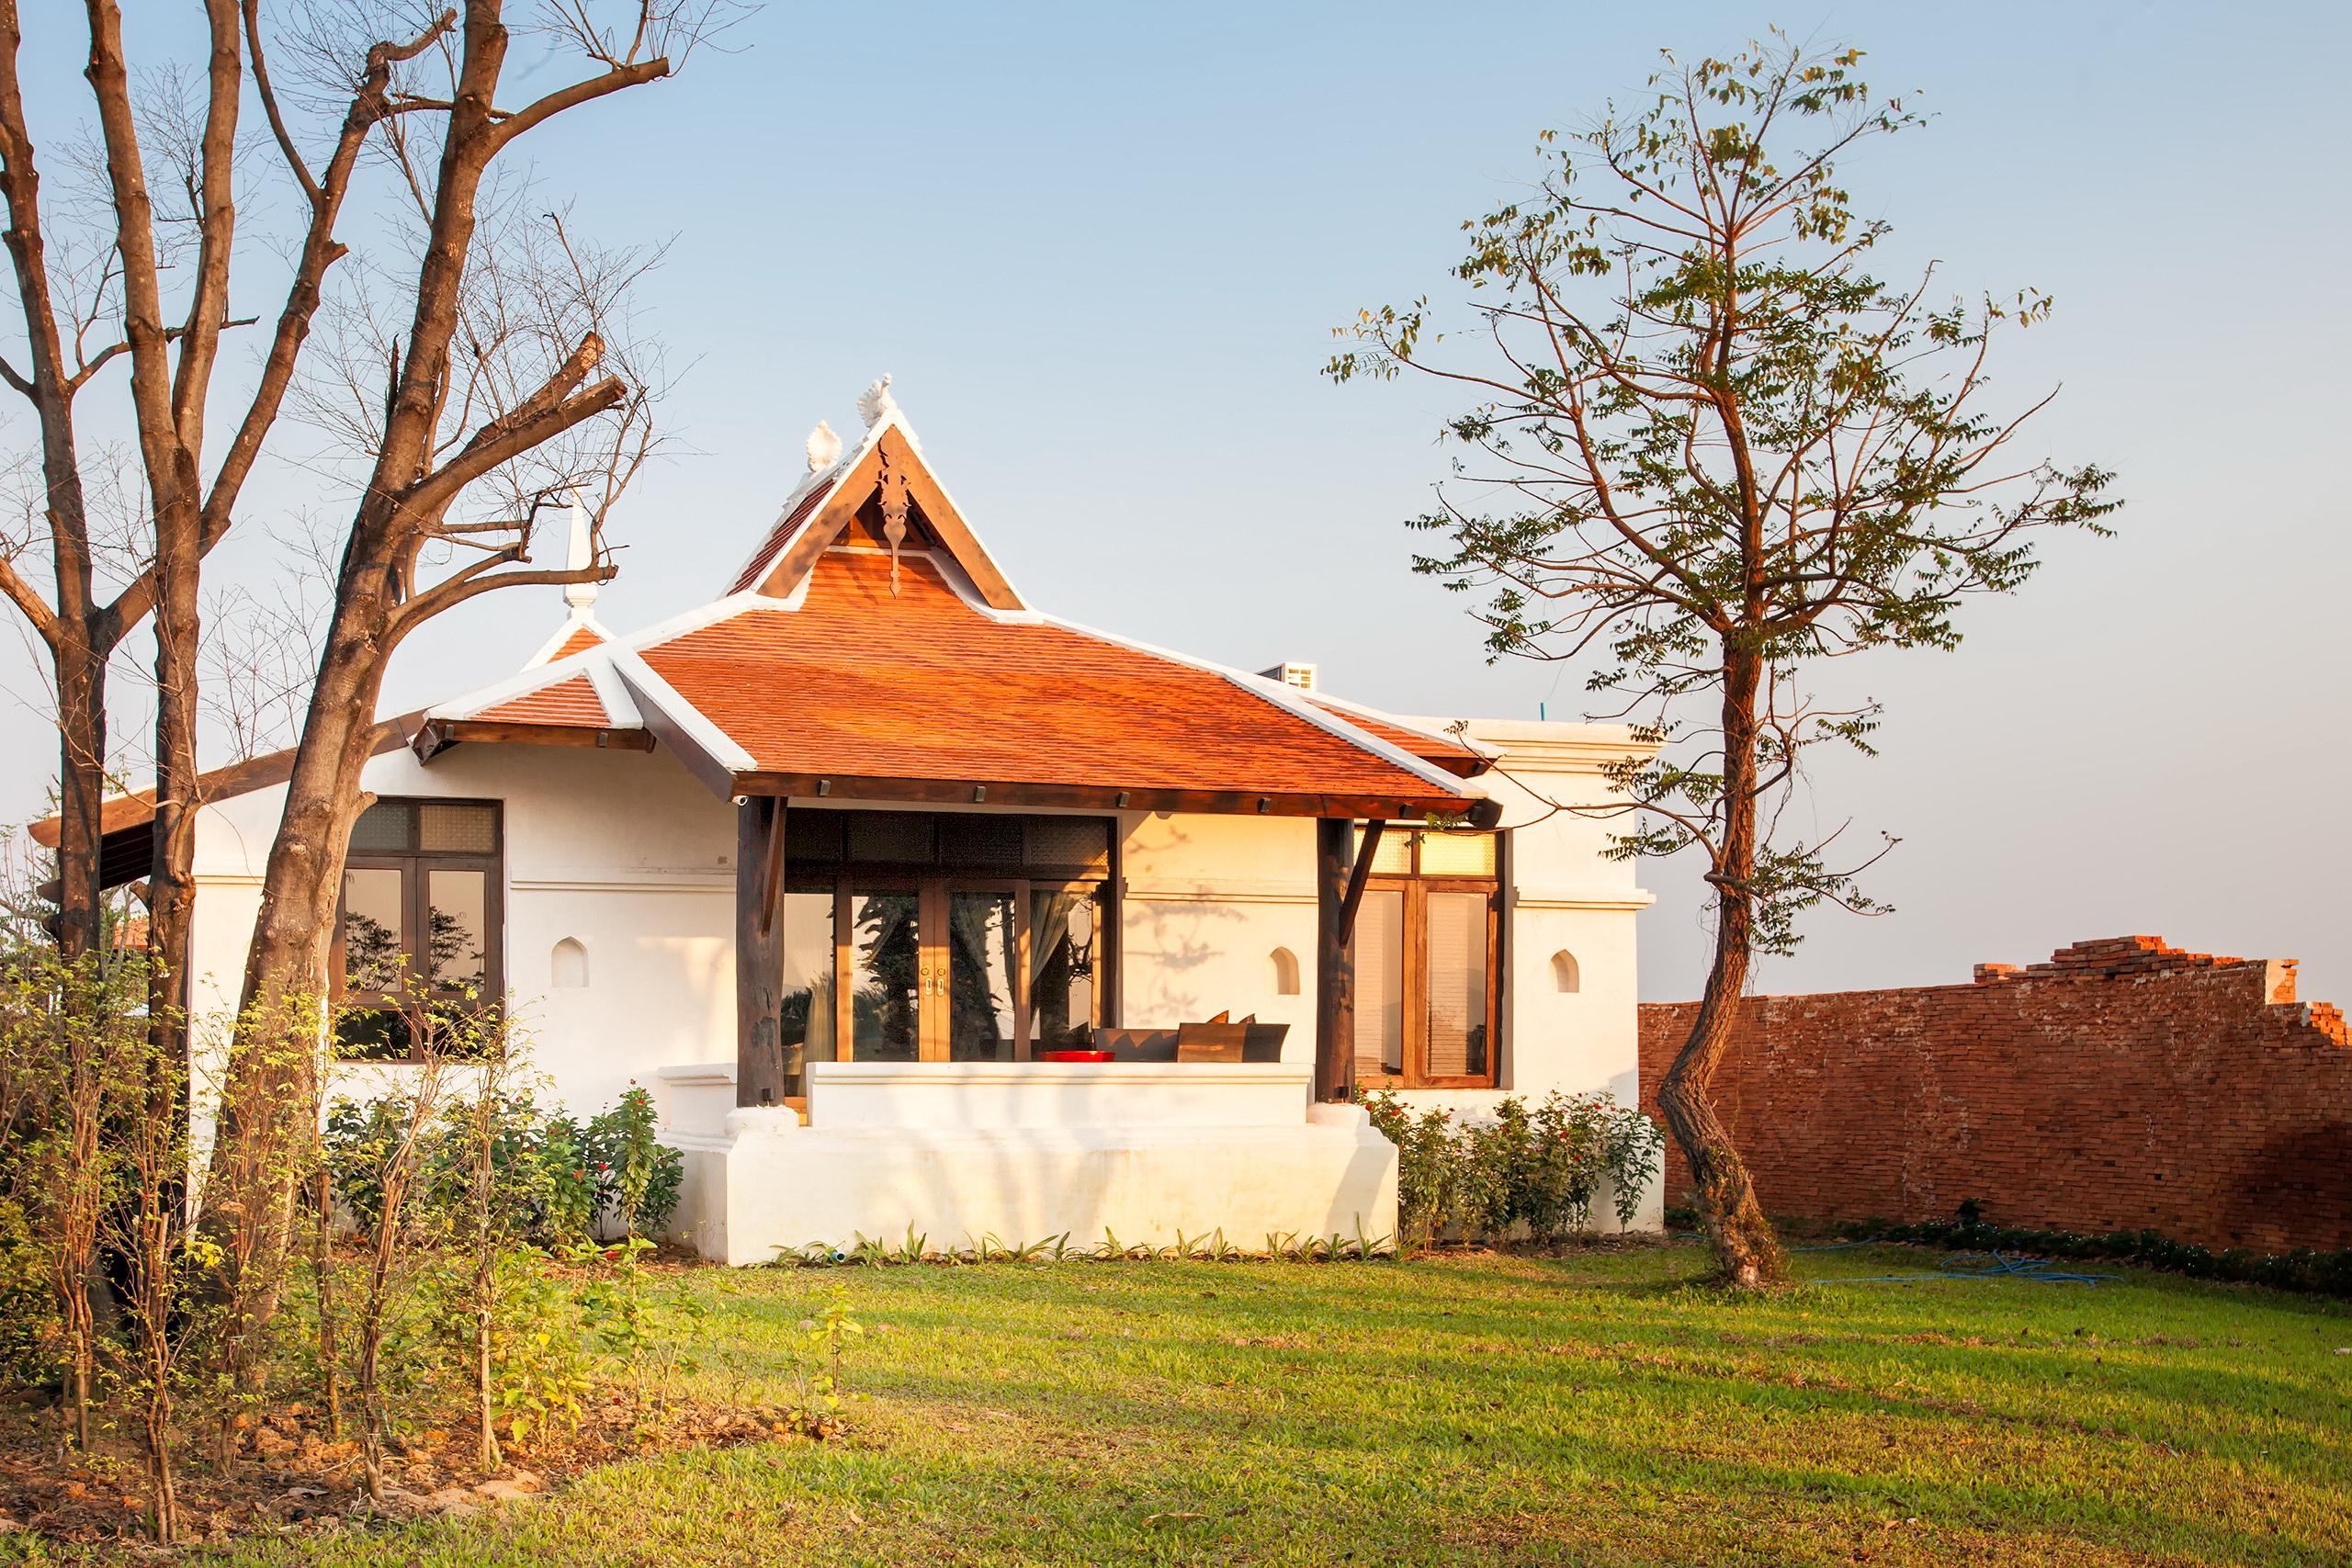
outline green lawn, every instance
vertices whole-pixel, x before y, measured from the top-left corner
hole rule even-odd
[[[797,1321],[838,1281],[871,1330],[854,1374],[866,1394],[846,1441],[683,1454],[613,1467],[508,1514],[236,1551],[236,1563],[418,1564],[508,1562],[616,1565],[1022,1562],[2343,1562],[2352,1560],[2352,1312],[2344,1304],[2146,1276],[2094,1287],[2004,1282],[1870,1283],[1863,1277],[1932,1268],[1938,1255],[1880,1247],[1802,1254],[1803,1289],[1761,1303],[1736,1303],[1682,1285],[1703,1267],[1696,1250],[1681,1247],[1566,1258],[1470,1257],[1395,1264],[1079,1264],[695,1274],[713,1303],[704,1377],[757,1379]]]

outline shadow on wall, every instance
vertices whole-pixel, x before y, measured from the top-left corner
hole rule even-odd
[[[1133,942],[1134,922],[1122,956],[1127,964],[1125,1003],[1130,1015],[1163,1015],[1171,1019],[1196,1018],[1230,1006],[1233,998],[1213,1002],[1193,985],[1178,985],[1178,976],[1215,962],[1226,953],[1227,944],[1214,940],[1213,926],[1245,923],[1247,916],[1231,907],[1206,903],[1155,903],[1138,898],[1125,900],[1125,910],[1149,909],[1142,925],[1149,939],[1147,944]],[[1139,995],[1132,983],[1142,976],[1146,954],[1156,981],[1154,995]]]

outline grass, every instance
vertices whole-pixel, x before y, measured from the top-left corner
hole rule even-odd
[[[848,1440],[677,1454],[598,1471],[549,1501],[472,1518],[234,1550],[236,1564],[717,1564],[1067,1562],[2344,1563],[2352,1549],[2352,1312],[2345,1303],[2138,1274],[2093,1287],[2013,1281],[1868,1282],[1931,1268],[1939,1255],[1886,1247],[1801,1254],[1802,1288],[1762,1302],[1736,1302],[1688,1284],[1704,1265],[1694,1249],[1663,1247],[1566,1257],[1468,1256],[1374,1265],[1044,1264],[695,1274],[712,1303],[702,1377],[756,1380],[825,1292],[842,1284],[869,1331],[852,1374],[864,1392]]]

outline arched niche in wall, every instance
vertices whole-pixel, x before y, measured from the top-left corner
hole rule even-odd
[[[1555,990],[1561,993],[1575,993],[1580,990],[1580,970],[1577,960],[1571,953],[1564,949],[1555,953],[1550,961]]]
[[[1278,946],[1270,954],[1275,995],[1293,996],[1300,994],[1300,966],[1296,956],[1289,948]]]
[[[567,937],[558,941],[552,948],[550,957],[550,985],[558,988],[582,988],[589,984],[588,955],[584,945],[575,938]]]

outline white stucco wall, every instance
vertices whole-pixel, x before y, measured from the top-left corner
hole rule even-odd
[[[1393,1247],[1396,1218],[1398,1154],[1359,1107],[1310,1104],[1311,1068],[1295,1065],[820,1063],[812,1066],[808,1124],[786,1109],[734,1107],[732,1062],[663,1070],[664,1136],[687,1156],[681,1203],[672,1229],[707,1258],[739,1266],[774,1261],[781,1247],[853,1248],[861,1238],[947,1252],[1063,1241],[1082,1254],[1105,1245],[1200,1247],[1219,1243],[1247,1251],[1289,1251],[1307,1243]]]
[[[514,1011],[558,1099],[582,1112],[603,1108],[632,1080],[651,1085],[662,1067],[730,1059],[734,1051],[732,812],[668,754],[479,744],[458,745],[425,765],[402,750],[372,760],[364,782],[376,794],[498,799],[504,804],[504,968]],[[1478,1111],[1506,1094],[1606,1091],[1632,1104],[1638,1089],[1634,916],[1647,902],[1630,863],[1602,857],[1610,823],[1557,808],[1600,803],[1607,795],[1600,767],[1632,745],[1623,730],[1577,725],[1472,721],[1468,734],[1506,752],[1482,784],[1503,803],[1510,830],[1500,1087],[1493,1090],[1418,1091],[1412,1099]],[[1123,816],[1122,1018],[1128,1026],[1170,1026],[1224,1010],[1289,1024],[1284,1060],[1312,1062],[1315,980],[1314,826],[1308,819],[1126,814]],[[196,1010],[217,1029],[234,1005],[268,844],[284,800],[279,786],[207,807],[197,831]],[[364,1095],[399,1080],[401,1067],[337,1067],[331,1092]],[[586,986],[551,986],[551,955],[568,939],[585,952]],[[1573,954],[1579,987],[1559,990],[1554,955]],[[1296,960],[1297,990],[1280,990],[1276,948]]]
[[[1610,798],[1603,766],[1642,750],[1623,727],[1471,719],[1467,735],[1504,754],[1478,784],[1504,805],[1503,827],[1510,831],[1505,914],[1501,1063],[1496,1089],[1411,1090],[1405,1099],[1479,1115],[1505,1097],[1606,1092],[1628,1106],[1638,1102],[1636,917],[1652,897],[1637,886],[1634,863],[1606,858],[1607,836],[1623,822],[1566,809],[1604,805]],[[1315,828],[1307,819],[1130,814],[1124,843],[1124,1023],[1161,1028],[1224,1010],[1291,1024],[1283,1058],[1311,1063],[1314,1052]],[[1280,946],[1299,960],[1299,994],[1279,995],[1273,953]],[[1662,1197],[1653,1190],[1634,1223],[1642,1229],[1662,1223]],[[1573,959],[1577,988],[1561,990],[1555,960],[1563,952]],[[1419,727],[1445,730],[1456,721],[1419,717]]]
[[[558,1099],[583,1112],[605,1108],[634,1079],[648,1084],[661,1066],[707,1060],[734,1044],[732,812],[669,755],[563,748],[459,745],[424,766],[405,749],[371,760],[363,780],[378,795],[499,799],[504,804],[504,964],[514,1014]],[[206,807],[198,827],[194,1007],[211,1039],[233,1011],[259,897],[261,869],[284,802],[278,785]],[[338,1066],[329,1089],[360,1098],[400,1080],[403,1068]],[[557,943],[569,938],[585,950],[586,986],[551,987],[549,964]]]

